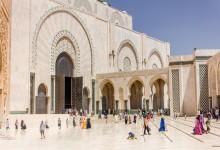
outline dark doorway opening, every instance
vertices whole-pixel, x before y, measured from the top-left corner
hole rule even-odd
[[[106,97],[104,95],[102,98],[102,111],[103,113],[107,112],[106,101]]]
[[[71,77],[65,77],[65,109],[71,108]]]

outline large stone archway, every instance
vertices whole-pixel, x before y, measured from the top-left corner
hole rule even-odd
[[[142,107],[143,93],[144,95],[143,90],[144,86],[143,85],[140,81],[137,80],[131,85],[130,90],[130,109],[142,109],[143,105]]]
[[[83,102],[82,106],[83,110],[86,110],[88,114],[90,112],[89,105],[90,107],[90,102],[89,93],[89,89],[86,87],[84,87],[83,90]]]
[[[104,86],[102,90],[102,111],[105,112],[103,111],[107,112],[106,111],[108,112],[109,108],[111,112],[108,113],[111,113],[114,108],[114,100],[115,102],[114,97],[114,89],[113,85],[109,82],[107,82]]]
[[[31,60],[31,70],[36,71],[37,66],[39,67],[38,63],[42,61],[43,60],[37,60],[39,59],[39,55],[42,55],[40,49],[42,49],[41,45],[42,46],[43,46],[41,43],[44,36],[41,31],[45,30],[46,26],[45,25],[47,21],[52,21],[52,20],[49,19],[55,18],[53,21],[57,21],[56,16],[61,14],[65,14],[66,16],[71,17],[68,19],[68,23],[62,24],[62,29],[69,29],[68,33],[75,33],[74,28],[69,28],[71,27],[67,25],[73,22],[70,21],[72,21],[78,26],[78,30],[81,34],[74,34],[74,36],[84,36],[84,39],[79,42],[79,46],[86,46],[86,49],[90,51],[90,55],[86,57],[80,58],[81,59],[85,58],[83,59],[91,60],[91,73],[93,76],[94,70],[95,60],[95,56],[93,43],[89,31],[86,26],[86,25],[74,11],[68,7],[60,6],[49,9],[40,18],[39,22],[37,23],[35,31],[33,35],[32,49]],[[50,33],[59,32],[61,28],[58,29],[48,27],[51,29],[46,29],[52,31],[47,34],[48,37],[54,37],[54,34],[50,34]],[[44,45],[44,49],[48,49],[49,47],[48,45]],[[77,50],[79,48],[78,45],[75,45]],[[80,51],[81,54],[84,51]],[[79,58],[79,55],[75,56]],[[79,38],[75,37],[77,38],[75,39],[81,39]],[[56,44],[58,43],[53,43]]]
[[[152,98],[151,96],[152,102],[152,108],[155,112],[156,111],[159,109],[169,109],[170,103],[169,105],[168,92],[168,86],[164,80],[160,78],[159,78],[155,80],[152,80],[152,83],[150,84],[151,88]]]
[[[74,65],[72,61],[70,56],[65,52],[62,52],[58,57],[56,61],[56,95],[55,99],[56,113],[61,113],[63,108],[64,109],[67,108],[71,108],[71,91],[72,93],[71,79],[73,76],[74,69]]]

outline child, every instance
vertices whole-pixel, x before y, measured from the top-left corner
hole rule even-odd
[[[207,122],[206,120],[206,125],[207,129],[206,133],[207,135],[210,131],[210,119],[208,118]]]
[[[137,139],[134,134],[135,133],[130,132],[128,133],[129,135],[127,139]]]

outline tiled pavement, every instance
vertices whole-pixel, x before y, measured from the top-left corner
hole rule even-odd
[[[57,127],[53,127],[46,131],[46,139],[40,139],[40,134],[38,128],[31,128],[24,131],[11,129],[8,133],[0,132],[0,143],[1,149],[14,150],[12,149],[21,150],[19,149],[26,150],[36,150],[46,149],[57,150],[64,150],[75,149],[79,150],[83,149],[96,150],[114,150],[122,149],[126,150],[135,149],[142,150],[140,149],[161,150],[161,149],[168,150],[194,150],[198,149],[203,150],[216,150],[220,149],[220,123],[213,122],[211,125],[215,127],[210,129],[213,134],[193,135],[192,132],[194,124],[194,118],[187,118],[186,120],[183,118],[178,118],[176,121],[169,117],[168,116],[165,120],[167,124],[168,131],[162,133],[158,131],[159,122],[160,118],[156,118],[150,122],[151,131],[151,135],[141,136],[143,132],[142,128],[142,121],[138,120],[137,124],[125,125],[123,121],[121,121],[118,123],[114,123],[114,119],[110,118],[107,124],[104,119],[99,120],[95,119],[92,123],[92,129],[81,129],[78,125],[75,129],[71,126],[67,129],[63,122],[62,128],[60,131]],[[138,139],[136,140],[127,140],[128,132],[133,131]]]

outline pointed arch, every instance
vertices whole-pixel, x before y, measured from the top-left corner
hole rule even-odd
[[[93,15],[93,10],[91,5],[88,0],[75,0],[74,6],[79,9],[79,10],[84,11],[85,8],[86,12],[87,13]]]
[[[61,12],[64,12],[70,15],[75,19],[78,21],[78,22],[82,27],[88,39],[89,44],[91,52],[91,74],[93,75],[94,72],[95,58],[94,48],[91,36],[90,35],[89,31],[86,26],[85,24],[80,18],[74,11],[74,10],[69,7],[65,6],[60,6],[52,8],[47,11],[41,16],[39,21],[36,26],[33,36],[32,48],[31,57],[31,69],[36,69],[37,63],[36,64],[37,58],[37,47],[38,36],[41,29],[45,21],[51,16]]]
[[[120,12],[115,12],[113,13],[112,14],[110,20],[112,22],[119,25],[120,26],[124,27],[125,26],[124,23],[125,25],[123,18],[119,13]]]
[[[135,59],[136,63],[136,68],[138,71],[139,67],[139,57],[138,52],[135,46],[132,42],[133,41],[131,41],[127,39],[127,40],[122,41],[120,45],[119,46],[117,54],[117,63],[118,69],[122,69],[120,68],[119,67],[119,57],[121,50],[125,47],[129,47],[132,51],[134,55],[136,60]]]
[[[57,57],[63,52],[67,52],[70,56],[70,57],[74,63],[74,67],[76,75],[80,73],[80,51],[78,43],[75,38],[70,32],[66,30],[61,30],[63,31],[58,32],[54,38],[53,43],[51,49],[51,71],[55,71],[55,65]],[[68,48],[69,49],[56,49],[59,42],[63,40],[61,39],[67,39],[71,45],[72,47],[72,49]]]
[[[157,49],[153,49],[153,51],[152,49],[148,57],[148,58],[149,63],[150,61],[152,57],[152,56],[156,56],[159,60],[162,68],[164,67],[164,63],[162,57],[162,56],[158,50]],[[152,65],[156,64],[154,63],[156,62],[152,62]],[[159,67],[158,65],[157,67]],[[152,66],[151,65],[151,67],[152,67]]]

